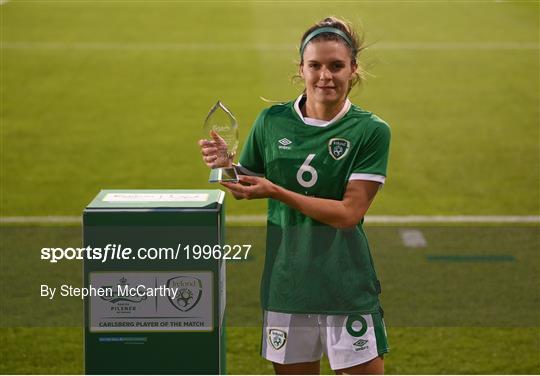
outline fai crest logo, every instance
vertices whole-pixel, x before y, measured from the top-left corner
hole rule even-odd
[[[347,140],[339,138],[334,138],[329,141],[328,146],[330,155],[335,159],[338,160],[342,159],[348,152],[350,148],[350,142]]]
[[[284,331],[276,329],[270,329],[269,332],[269,337],[268,337],[271,344],[274,348],[276,350],[278,350],[282,348],[286,342],[287,335]]]
[[[168,296],[169,300],[174,307],[182,312],[186,312],[195,307],[200,300],[203,292],[201,279],[195,278],[196,277],[181,276],[172,278],[167,281],[167,287],[172,288],[178,288],[177,292],[174,297]]]

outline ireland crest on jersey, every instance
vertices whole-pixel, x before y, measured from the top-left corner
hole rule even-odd
[[[348,140],[339,138],[334,138],[330,140],[328,144],[329,152],[332,157],[337,160],[342,159],[348,152],[350,148],[350,143]]]

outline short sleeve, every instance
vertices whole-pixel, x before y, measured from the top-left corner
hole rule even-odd
[[[238,168],[242,174],[263,176],[265,169],[264,151],[263,147],[264,143],[264,125],[267,109],[261,112],[255,121],[249,133],[241,152],[239,162]]]
[[[349,180],[370,180],[384,183],[387,175],[387,169],[389,154],[389,149],[391,136],[390,127],[382,120],[374,116],[371,120],[366,131],[365,137],[365,141],[359,150],[355,160],[353,166]]]

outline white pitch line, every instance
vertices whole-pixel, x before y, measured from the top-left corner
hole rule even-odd
[[[81,223],[83,218],[80,216],[12,216],[10,217],[0,217],[0,223],[3,224],[28,224],[26,223],[39,224],[60,223],[64,224]]]
[[[405,215],[401,216],[393,215],[383,215],[379,216],[376,215],[372,216],[366,216],[365,223],[393,223],[397,224],[418,223],[540,223],[540,216],[520,216],[516,215],[512,216],[492,215],[481,215],[477,216],[473,215],[456,215],[454,216],[438,215],[431,216],[427,215]]]
[[[208,43],[125,43],[103,42],[78,42],[74,43],[52,42],[4,42],[1,46],[2,49],[15,49],[30,50],[34,49],[53,50],[131,50],[138,51],[145,50],[168,51],[180,51],[184,52],[195,51],[217,51],[266,50],[271,51],[289,49],[294,48],[294,45],[272,44]]]
[[[422,248],[427,246],[427,242],[423,235],[421,231],[417,229],[401,229],[399,232],[403,243],[406,247],[411,248]]]
[[[289,51],[296,51],[297,46],[293,44],[267,43],[149,43],[83,42],[66,43],[62,42],[21,42],[2,42],[0,48],[6,50],[102,50],[107,51],[111,50],[156,51],[181,51],[185,52],[194,51],[258,51],[262,52]],[[369,50],[421,50],[425,51],[456,50],[490,51],[495,50],[540,50],[540,44],[536,42],[433,42],[381,42],[368,46]]]
[[[365,223],[370,224],[376,223],[381,224],[413,224],[453,223],[457,224],[474,223],[484,224],[485,223],[540,223],[540,216],[491,216],[487,215],[481,216],[466,215],[450,216],[438,216],[416,215],[407,216],[387,215],[366,216]],[[81,223],[81,216],[8,216],[4,217],[0,217],[0,224],[44,224],[59,223],[68,224]],[[261,224],[266,222],[266,215],[227,215],[225,220],[229,223],[257,223]]]
[[[540,48],[540,44],[536,42],[441,42],[381,42],[380,45],[376,43],[372,46],[373,49],[394,50],[534,50]]]

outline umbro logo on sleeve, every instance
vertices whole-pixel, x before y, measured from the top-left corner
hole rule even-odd
[[[283,138],[277,141],[281,145],[278,145],[278,148],[281,149],[290,150],[291,148],[289,145],[293,144],[291,143],[293,142],[286,138]]]

